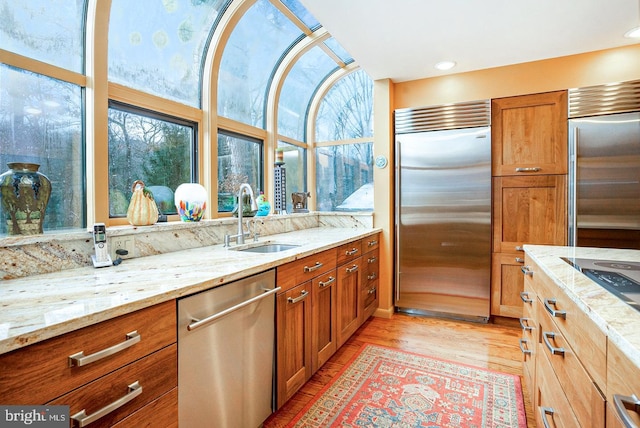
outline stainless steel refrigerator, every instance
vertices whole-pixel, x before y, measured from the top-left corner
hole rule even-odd
[[[396,125],[396,181],[395,306],[398,311],[485,322],[489,319],[490,311],[491,226],[491,155],[490,126],[485,126],[439,131],[399,133]]]
[[[623,113],[577,118],[569,120],[570,151],[569,222],[569,241],[571,245],[582,246],[624,248],[640,249],[640,112]]]

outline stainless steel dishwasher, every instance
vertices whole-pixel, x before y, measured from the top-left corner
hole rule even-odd
[[[177,300],[178,302],[178,372],[179,428],[200,428],[206,426],[256,428],[273,412],[274,392],[274,332],[275,294],[279,289],[275,287],[275,271],[271,270]]]

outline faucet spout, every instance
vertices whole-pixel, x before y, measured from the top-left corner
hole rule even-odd
[[[251,209],[256,212],[258,209],[252,189],[250,185],[246,183],[240,185],[238,193],[238,227],[236,241],[237,244],[244,244],[244,238],[245,234],[242,223],[243,217],[243,194],[244,192],[248,193],[250,199]]]

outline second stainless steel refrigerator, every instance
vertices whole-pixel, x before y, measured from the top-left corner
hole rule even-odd
[[[395,306],[400,311],[486,322],[490,314],[491,220],[491,147],[489,126],[439,131],[417,132],[399,134],[396,125],[396,179]]]

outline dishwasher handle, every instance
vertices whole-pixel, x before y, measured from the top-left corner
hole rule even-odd
[[[281,287],[275,287],[277,288],[265,290],[265,293],[262,294],[249,299],[243,302],[219,312],[201,320],[193,319],[191,323],[187,327],[187,331],[192,331],[208,324],[227,315],[253,303],[265,298],[276,293],[281,290]]]

